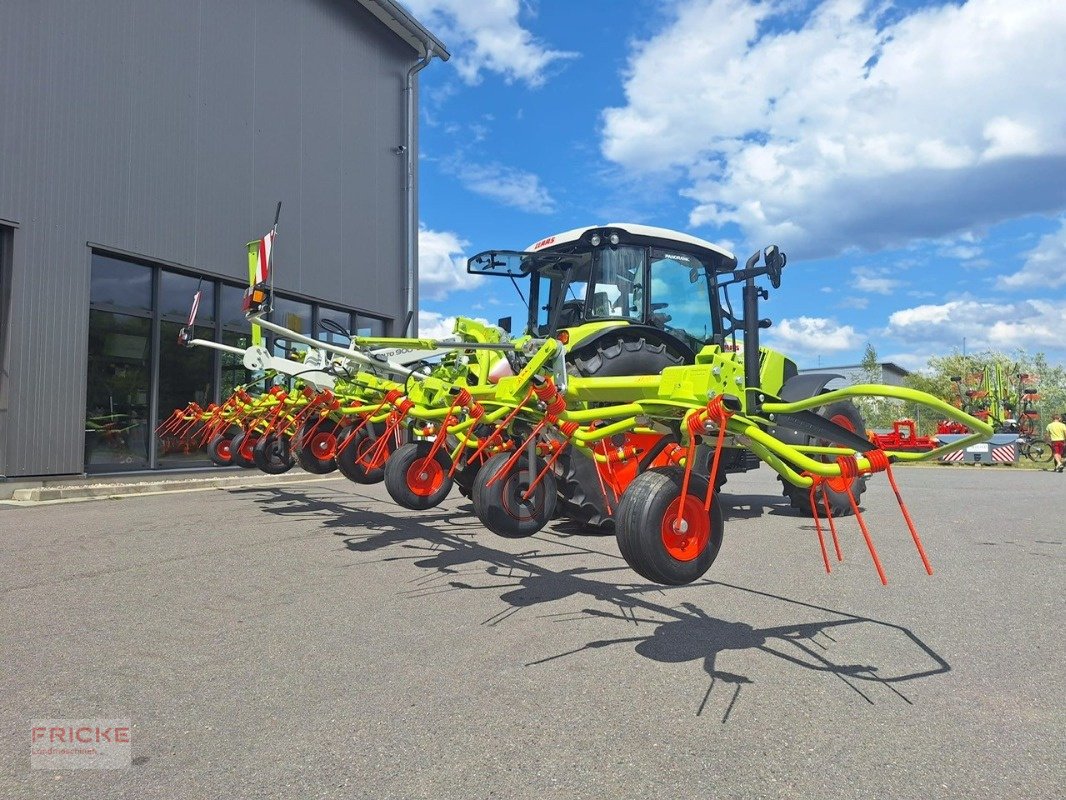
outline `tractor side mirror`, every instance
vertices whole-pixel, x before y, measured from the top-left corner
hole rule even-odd
[[[775,244],[765,249],[764,256],[767,270],[767,274],[774,288],[779,288],[781,283],[782,270],[787,262],[787,257]]]
[[[695,268],[690,269],[689,277],[690,283],[694,284],[698,282],[700,275],[700,269]]]
[[[512,317],[508,316],[498,319],[497,325],[509,334],[512,332]]]

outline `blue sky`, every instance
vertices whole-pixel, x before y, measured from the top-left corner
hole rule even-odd
[[[962,348],[1041,351],[1057,362],[1066,360],[1066,52],[1066,4],[1058,0],[971,0],[965,3],[772,0],[579,0],[407,0],[408,8],[450,47],[451,62],[435,62],[421,73],[421,332],[440,333],[456,313],[494,320],[515,310],[514,291],[506,280],[472,284],[464,272],[465,257],[488,248],[521,249],[542,237],[574,227],[626,220],[672,228],[725,244],[742,257],[774,242],[790,255],[782,286],[764,307],[775,322],[765,339],[808,366],[856,363],[870,341],[883,359],[917,369],[930,357]]]

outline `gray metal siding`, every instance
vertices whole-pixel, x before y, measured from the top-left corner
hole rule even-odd
[[[247,278],[243,242],[262,236],[272,221],[275,202],[284,202],[275,259],[277,287],[403,319],[403,159],[393,151],[403,137],[403,79],[417,54],[353,0],[93,0],[4,0],[0,40],[0,217],[16,221],[7,379],[12,383],[9,409],[0,411],[0,467],[9,475],[63,474],[82,471],[90,242],[241,279]]]

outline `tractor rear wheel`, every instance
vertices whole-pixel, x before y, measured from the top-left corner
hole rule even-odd
[[[302,424],[295,438],[293,450],[299,464],[305,471],[315,474],[327,474],[337,469],[336,454],[338,443],[338,424],[331,419],[319,420],[309,419]]]
[[[722,545],[724,526],[720,503],[714,502],[709,513],[704,508],[704,500],[708,485],[706,478],[691,474],[683,508],[681,501],[684,470],[677,467],[666,467],[644,472],[634,479],[623,495],[616,514],[616,538],[622,555],[631,568],[647,580],[667,585],[681,585],[691,583],[704,575],[716,559]]]
[[[849,488],[857,506],[866,486],[867,475],[852,479],[834,478],[826,480],[823,485],[832,516],[850,515],[853,511],[848,494]],[[860,412],[851,401],[839,401],[822,407],[818,411],[819,415],[848,430],[861,436],[865,435],[865,425]],[[798,487],[778,476],[783,485],[783,495],[788,498],[792,506],[808,516],[812,515],[810,488]],[[806,444],[821,446],[845,445],[839,442],[809,437]],[[820,517],[825,515],[825,501],[820,490],[816,492],[817,512]],[[825,456],[820,460],[832,462],[833,457]]]
[[[429,457],[434,444],[428,440],[406,443],[389,456],[384,469],[384,480],[387,491],[398,504],[411,510],[423,510],[436,507],[448,496],[454,481],[448,474],[451,467],[451,459],[443,447]]]
[[[269,433],[262,436],[257,440],[253,449],[253,459],[256,466],[266,474],[283,474],[292,468],[295,464],[295,459],[291,452],[288,437],[275,433]]]
[[[493,456],[482,465],[474,480],[472,497],[475,511],[482,523],[493,532],[506,538],[522,538],[534,535],[552,519],[555,510],[558,490],[555,477],[550,470],[541,479],[528,499],[524,496],[533,480],[543,471],[545,465],[542,459],[536,459],[535,466],[536,472],[531,475],[528,460],[523,453],[506,474],[498,475],[513,454],[505,452]]]

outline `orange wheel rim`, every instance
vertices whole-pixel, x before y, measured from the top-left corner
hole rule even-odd
[[[231,458],[232,452],[231,454],[230,440],[226,439],[218,442],[215,448],[215,452],[218,457],[225,460]]]
[[[676,527],[681,498],[677,497],[669,505],[664,515],[661,526],[661,538],[667,553],[676,560],[685,562],[694,560],[704,551],[709,540],[711,524],[708,513],[704,509],[703,500],[689,493],[685,498],[685,504],[680,526]]]
[[[321,460],[327,460],[336,456],[337,444],[337,439],[335,435],[331,433],[317,433],[313,437],[310,443],[310,449],[315,458]]]
[[[415,460],[407,470],[407,484],[412,493],[421,497],[428,497],[441,488],[444,481],[444,471],[441,465],[433,458],[426,457]]]
[[[239,449],[239,453],[244,459],[249,460],[253,459],[255,443],[259,440],[247,436],[242,441]]]

